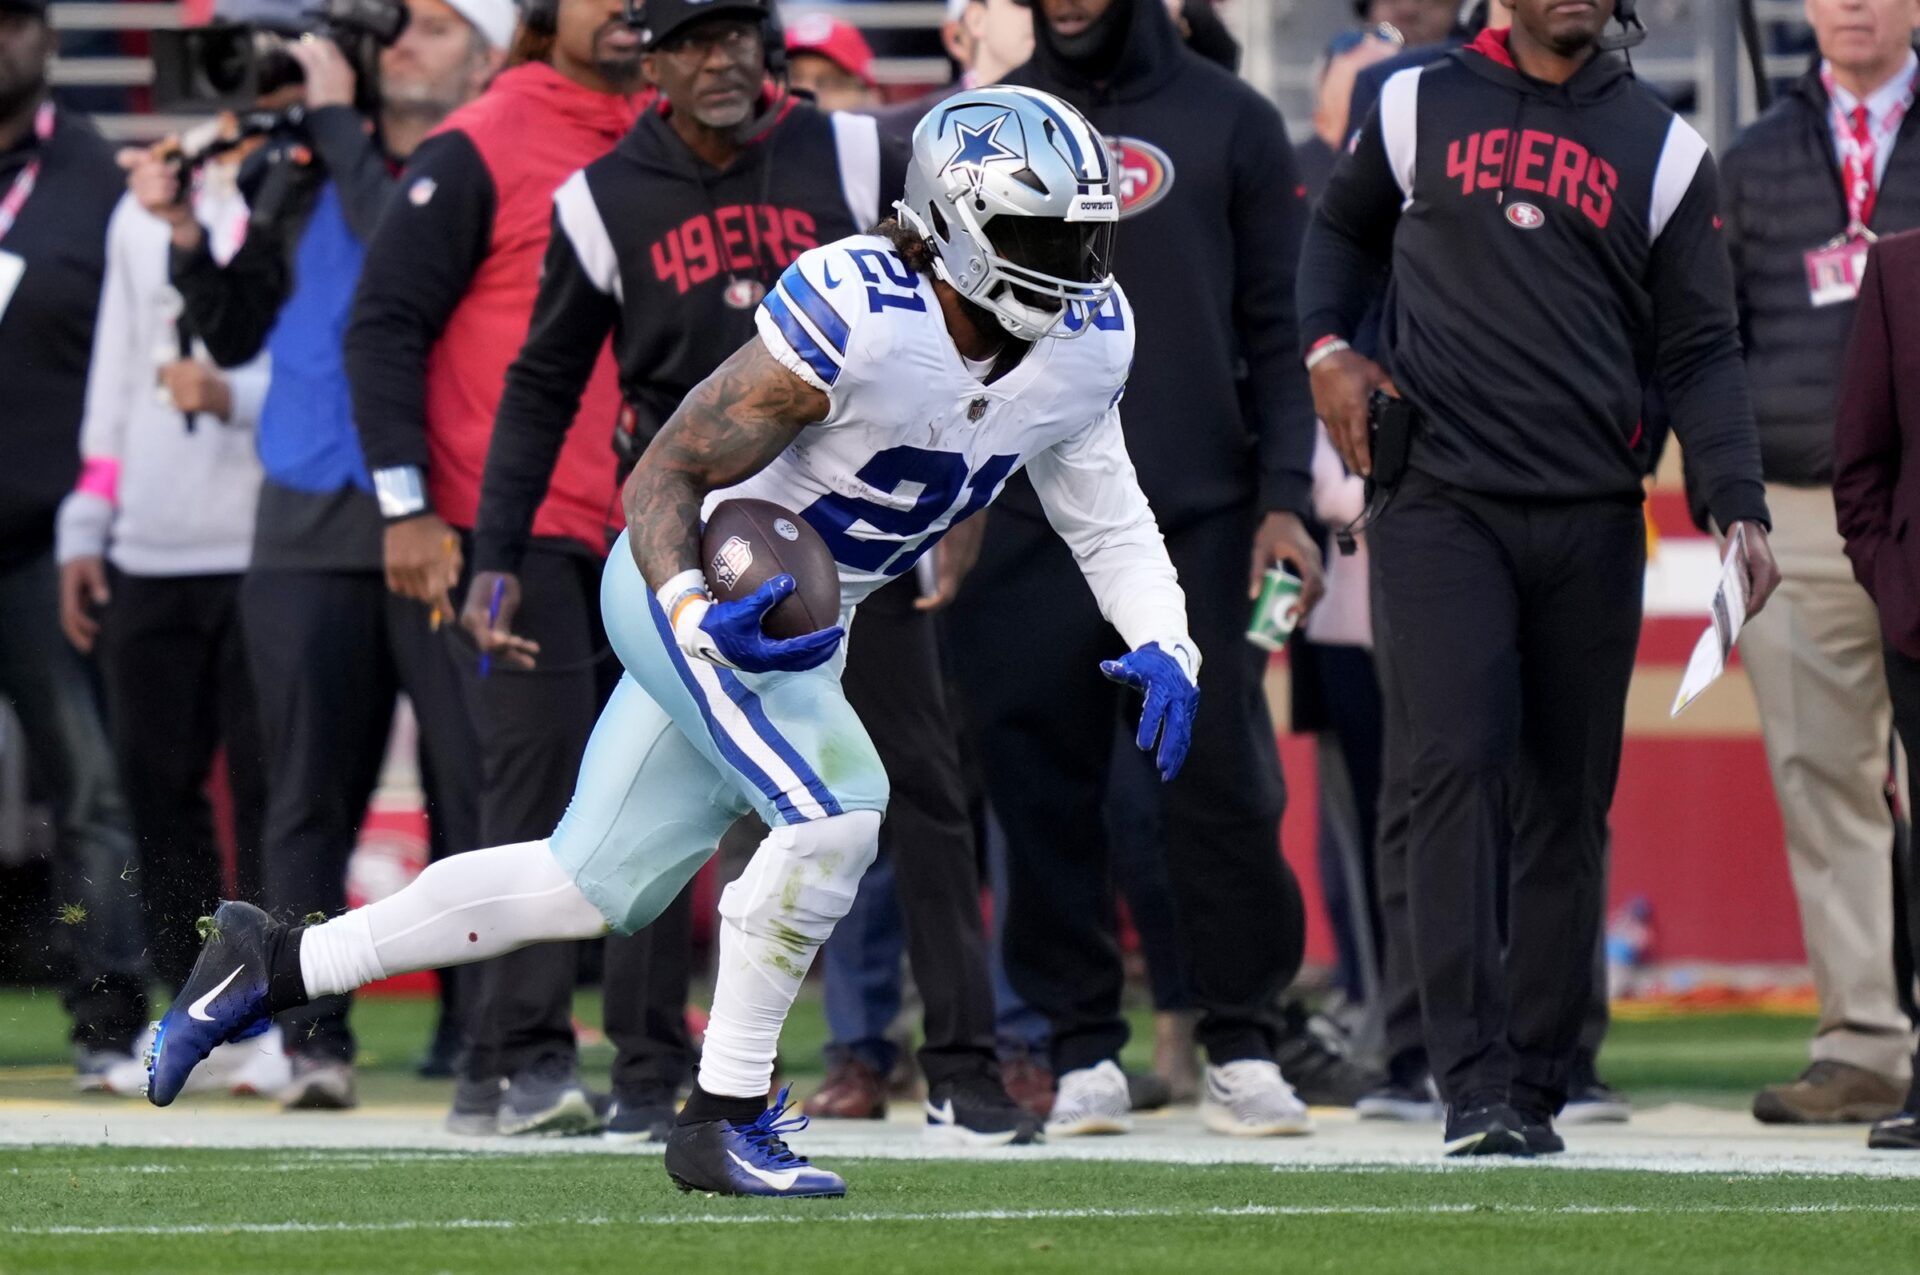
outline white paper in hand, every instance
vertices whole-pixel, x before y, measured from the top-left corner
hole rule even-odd
[[[1669,716],[1676,717],[1724,672],[1747,614],[1746,552],[1744,526],[1736,525],[1730,539],[1719,581],[1710,605],[1710,623],[1693,650]]]

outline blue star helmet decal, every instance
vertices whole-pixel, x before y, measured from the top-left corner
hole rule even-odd
[[[956,132],[959,138],[958,148],[941,170],[941,177],[957,169],[964,170],[976,192],[983,181],[985,165],[997,161],[1012,161],[1025,167],[1025,157],[1023,153],[1008,146],[999,140],[999,133],[1011,116],[1011,112],[1003,112],[976,129],[961,121],[956,121]]]

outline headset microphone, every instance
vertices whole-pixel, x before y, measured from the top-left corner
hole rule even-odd
[[[1609,52],[1627,50],[1640,44],[1646,39],[1647,31],[1638,18],[1635,9],[1637,0],[1616,0],[1614,17],[1621,29],[1617,34],[1603,35],[1596,42],[1597,47],[1603,51]]]

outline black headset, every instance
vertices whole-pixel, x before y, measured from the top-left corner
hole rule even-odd
[[[1609,52],[1629,49],[1642,43],[1647,37],[1647,31],[1635,12],[1637,0],[1616,0],[1614,16],[1621,29],[1618,34],[1602,36],[1597,43],[1601,49]]]

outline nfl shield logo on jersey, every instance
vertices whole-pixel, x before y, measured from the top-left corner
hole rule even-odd
[[[976,423],[985,416],[988,406],[988,400],[984,397],[977,397],[970,402],[967,412],[968,421]]]

